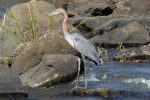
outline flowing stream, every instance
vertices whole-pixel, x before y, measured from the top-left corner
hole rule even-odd
[[[88,77],[88,88],[94,89],[95,88],[102,88],[100,87],[107,88],[113,90],[122,90],[127,91],[123,94],[116,94],[112,95],[111,100],[148,100],[149,97],[150,99],[150,62],[132,63],[118,63],[114,62],[112,63],[106,64],[101,67],[93,66],[89,67],[87,75]],[[52,87],[45,89],[29,89],[29,100],[40,100],[41,98],[45,98],[41,100],[48,100],[48,98],[52,98],[54,100],[105,100],[105,99],[95,96],[81,96],[83,97],[78,96],[74,96],[66,95],[67,91],[71,90],[75,85],[76,81],[75,79],[73,82],[67,83],[62,84]],[[79,84],[77,84],[81,87],[84,87],[84,74],[81,74],[79,78]]]

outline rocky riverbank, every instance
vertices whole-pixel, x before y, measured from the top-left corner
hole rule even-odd
[[[148,0],[108,0],[69,0],[67,1],[63,0],[60,2],[56,0],[56,3],[52,4],[44,1],[33,1],[16,5],[11,8],[7,15],[8,15],[4,26],[2,26],[3,31],[0,31],[0,45],[3,49],[0,49],[0,64],[5,65],[9,64],[10,70],[15,71],[19,77],[24,87],[47,87],[61,83],[67,82],[75,78],[77,73],[78,63],[78,58],[80,56],[68,43],[64,38],[61,27],[61,23],[63,18],[61,14],[52,18],[47,17],[45,14],[54,10],[60,7],[62,7],[67,10],[69,17],[68,23],[69,31],[74,32],[78,32],[95,44],[96,47],[104,48],[104,54],[103,58],[106,62],[119,61],[123,62],[134,61],[138,62],[141,61],[150,61],[150,1]],[[111,55],[107,55],[112,48],[115,52],[114,51]],[[14,33],[19,38],[19,42],[14,35]],[[31,31],[28,25],[28,24],[31,25]],[[36,12],[36,15],[32,14]],[[7,32],[12,34],[6,34]],[[18,30],[22,28],[22,30]],[[141,7],[137,6],[140,5]],[[83,67],[83,65],[80,66]]]

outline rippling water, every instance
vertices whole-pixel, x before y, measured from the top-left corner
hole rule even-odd
[[[89,71],[88,72],[88,88],[98,88],[103,87],[108,88],[112,90],[123,90],[127,91],[126,93],[122,94],[120,94],[112,95],[111,100],[148,100],[149,97],[150,99],[150,62],[134,63],[117,63],[113,62],[115,63],[105,64],[103,67],[91,66]],[[106,100],[104,99],[99,97],[91,96],[85,97],[73,96],[69,96],[65,94],[76,85],[75,84],[76,81],[74,80],[73,82],[62,84],[52,87],[45,89],[30,89],[29,92],[30,96],[29,100],[32,100],[32,98],[36,100],[40,100],[40,98],[46,98],[41,100],[48,100],[48,98],[51,98],[53,100]],[[84,87],[84,74],[79,76],[79,86]],[[90,69],[93,68],[92,70]]]

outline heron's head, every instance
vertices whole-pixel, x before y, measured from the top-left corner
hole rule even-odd
[[[57,15],[61,13],[64,13],[66,11],[62,8],[58,8],[58,9],[50,13],[45,14],[49,16]]]

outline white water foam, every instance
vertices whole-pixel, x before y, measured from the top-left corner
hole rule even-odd
[[[95,77],[95,74],[91,74],[86,76],[86,80],[87,82],[94,81],[101,81]],[[84,75],[80,77],[79,76],[79,81],[83,82],[84,80],[85,82],[85,76]]]
[[[107,75],[105,73],[102,77],[103,81],[105,79],[107,79]]]
[[[142,78],[129,79],[122,80],[127,83],[132,83],[137,85],[142,84],[147,86],[147,88],[150,88],[150,80],[144,79],[146,78],[140,77]]]

